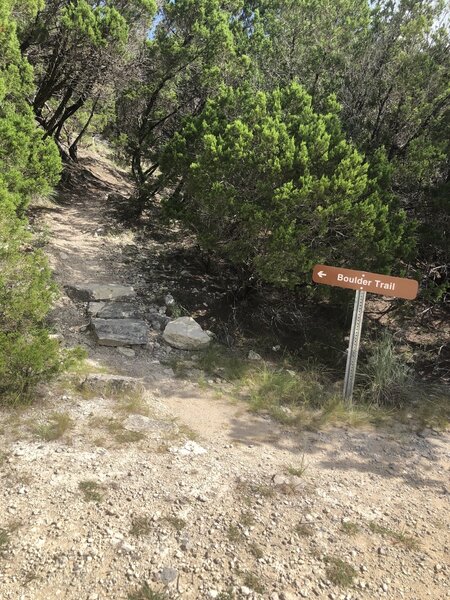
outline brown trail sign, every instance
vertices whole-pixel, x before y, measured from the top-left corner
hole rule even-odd
[[[347,358],[344,386],[344,397],[350,405],[353,392],[362,327],[366,292],[373,293],[380,295],[409,299],[414,299],[418,292],[418,282],[414,280],[361,271],[323,265],[315,265],[313,272],[313,281],[320,284],[334,286],[356,290],[355,300]]]
[[[379,274],[336,267],[321,265],[315,265],[313,272],[313,281],[320,284],[328,285],[374,293],[380,295],[408,299],[412,300],[417,296],[418,290],[418,281],[410,279],[395,277]]]

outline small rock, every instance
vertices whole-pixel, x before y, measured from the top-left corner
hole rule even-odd
[[[50,339],[61,342],[64,340],[64,336],[63,335],[59,333],[54,333],[56,334],[51,334],[48,336],[49,338]]]
[[[180,546],[182,550],[189,550],[192,546],[192,544],[188,535],[184,534],[180,539]]]
[[[286,475],[282,474],[277,474],[272,477],[272,480],[273,484],[277,486],[288,485],[290,484],[290,477]]]
[[[249,596],[252,592],[252,590],[246,586],[241,586],[240,590],[242,595],[245,596]]]
[[[176,580],[178,576],[178,571],[175,569],[171,567],[164,567],[161,572],[160,577],[161,580],[164,585],[168,585]]]
[[[135,357],[136,353],[133,349],[124,347],[117,347],[117,351],[121,354],[128,357]]]
[[[248,354],[248,359],[251,360],[258,361],[262,360],[262,358],[259,354],[252,350],[250,350]]]
[[[205,454],[208,451],[194,441],[188,441],[183,447],[179,448],[173,447],[169,448],[169,451],[173,453],[179,454],[180,456],[199,455]]]
[[[164,302],[167,307],[172,306],[175,304],[175,300],[173,296],[169,293],[164,298]]]
[[[131,554],[135,551],[135,547],[128,543],[124,541],[120,544],[119,549],[120,553],[125,554]]]
[[[158,331],[163,330],[170,321],[170,318],[157,312],[152,312],[147,315],[147,318],[152,328]]]

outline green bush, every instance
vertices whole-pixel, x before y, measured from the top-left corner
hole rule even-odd
[[[0,404],[11,404],[27,402],[32,398],[31,394],[38,383],[49,380],[66,369],[75,362],[84,357],[84,352],[80,349],[61,351],[58,342],[50,337],[48,331],[44,328],[38,328],[34,330],[29,330],[25,333],[16,333],[10,334],[0,333]]]
[[[315,408],[322,408],[332,396],[332,385],[326,373],[318,368],[311,368],[296,372],[288,370],[274,370],[264,366],[248,377],[246,382],[250,392],[251,405],[256,410],[278,410],[283,407],[292,408],[296,407]]]
[[[45,325],[45,318],[57,292],[44,255],[33,247],[33,241],[24,214],[30,200],[34,194],[46,194],[57,181],[62,166],[56,146],[50,139],[43,140],[42,131],[38,128],[28,102],[28,97],[33,92],[31,67],[21,55],[16,33],[16,24],[12,14],[16,4],[11,0],[5,0],[0,3],[0,46],[2,50],[0,58],[0,402],[10,402],[28,400],[36,384],[53,376],[79,356],[80,352],[60,352],[58,341],[51,339]]]
[[[344,136],[339,119],[339,106],[333,97],[328,98],[328,113],[315,113],[311,96],[297,83],[268,93],[224,87],[218,98],[209,101],[201,114],[188,120],[183,130],[175,135],[167,147],[161,164],[163,173],[175,190],[167,203],[169,214],[180,218],[196,232],[203,247],[227,258],[265,281],[289,288],[309,281],[312,267],[316,262],[367,268],[388,269],[399,256],[407,254],[414,245],[407,226],[405,214],[389,191],[390,168],[384,152],[381,148],[369,163]]]

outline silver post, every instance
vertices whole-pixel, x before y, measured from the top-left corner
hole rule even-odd
[[[360,342],[366,295],[366,291],[356,290],[354,307],[348,351],[344,383],[344,398],[349,407],[352,405],[352,398],[355,379],[358,355]]]

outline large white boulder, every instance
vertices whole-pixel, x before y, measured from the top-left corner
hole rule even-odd
[[[188,350],[199,350],[207,347],[211,341],[210,337],[192,317],[180,317],[168,323],[163,334],[163,338],[169,345],[179,349]]]

